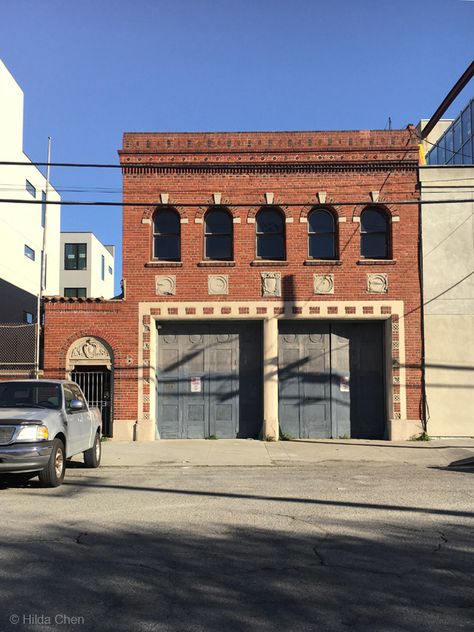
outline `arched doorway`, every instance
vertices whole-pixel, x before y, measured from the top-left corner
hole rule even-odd
[[[102,434],[107,437],[113,437],[113,355],[111,350],[105,342],[94,337],[90,336],[78,339],[70,347],[67,356],[67,364],[66,368],[72,380],[79,384],[90,406],[94,406],[100,409],[102,417]]]

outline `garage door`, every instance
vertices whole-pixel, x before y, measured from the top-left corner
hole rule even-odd
[[[243,323],[162,323],[158,331],[157,384],[157,435],[161,438],[215,438],[258,437],[262,424],[262,339],[260,323],[247,322]]]
[[[383,438],[386,426],[385,421],[383,361],[383,324],[379,322],[365,323],[322,323],[304,321],[300,322],[281,322],[279,333],[279,414],[280,426],[283,433],[293,438],[335,438],[342,437],[365,438]]]

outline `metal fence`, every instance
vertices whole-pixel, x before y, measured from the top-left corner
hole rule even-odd
[[[110,370],[100,370],[92,371],[77,369],[71,373],[71,379],[77,383],[81,388],[90,406],[99,408],[102,419],[102,432],[104,436],[113,437],[112,408],[112,376]]]
[[[7,371],[21,370],[22,371],[34,371],[37,367],[37,329],[37,324],[4,323],[0,323],[0,370]]]

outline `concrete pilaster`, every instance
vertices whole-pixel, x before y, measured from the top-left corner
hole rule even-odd
[[[278,320],[274,318],[264,320],[263,331],[263,392],[264,412],[263,439],[276,441],[279,437],[278,404]]]

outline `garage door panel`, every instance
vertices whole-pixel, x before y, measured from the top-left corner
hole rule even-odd
[[[383,326],[381,322],[362,323],[301,321],[280,323],[279,350],[279,403],[280,425],[284,432],[302,438],[334,437],[383,438],[385,425],[383,362]]]
[[[240,436],[256,435],[261,424],[261,353],[256,363],[254,354],[261,347],[261,329],[254,323],[164,323],[159,330],[157,364],[157,425],[159,436],[170,438],[204,438],[212,435],[230,438]],[[180,423],[173,426],[166,418],[166,406],[178,406]],[[167,380],[169,374],[176,377],[176,388],[172,388]],[[245,404],[239,406],[242,389],[244,389]],[[242,364],[239,356],[243,356]]]

